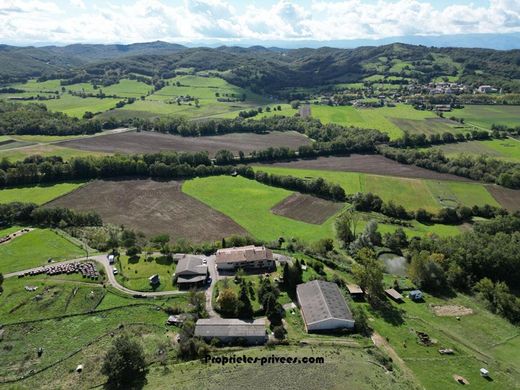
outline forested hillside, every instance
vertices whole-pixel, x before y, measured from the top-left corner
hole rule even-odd
[[[412,81],[427,82],[439,77],[455,77],[469,85],[492,84],[507,91],[520,91],[519,50],[501,51],[486,49],[438,48],[400,44],[394,44],[376,47],[361,47],[354,49],[339,49],[331,48],[286,50],[273,48],[269,49],[257,46],[249,48],[228,47],[210,48],[188,48],[178,45],[160,42],[131,45],[73,45],[64,47],[20,48],[6,46],[0,47],[0,81],[4,83],[27,80],[32,77],[39,77],[43,79],[63,79],[72,82],[93,81],[107,85],[131,74],[160,78],[174,77],[174,70],[185,68],[213,71],[231,83],[260,92],[278,92],[285,87],[311,87],[327,84],[358,81],[375,74],[395,77],[404,83]]]

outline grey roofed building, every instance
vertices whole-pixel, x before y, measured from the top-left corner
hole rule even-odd
[[[199,285],[203,285],[206,281],[208,276],[208,266],[203,263],[203,259],[198,256],[189,255],[185,255],[179,259],[176,269],[175,276],[177,278],[177,282],[176,282],[179,287],[188,287],[186,288],[194,287]]]
[[[334,283],[319,280],[315,280],[297,286],[297,295],[305,325],[308,332],[330,330],[345,328],[352,329],[355,323],[351,312],[338,286]]]
[[[232,343],[241,340],[245,341],[248,344],[264,344],[267,340],[265,321],[261,319],[257,319],[252,321],[246,321],[238,319],[210,318],[212,319],[199,319],[196,323],[194,335],[209,341],[214,338],[218,339],[224,343]]]

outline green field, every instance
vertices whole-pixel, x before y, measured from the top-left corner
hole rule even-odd
[[[85,313],[96,308],[105,295],[105,291],[99,283],[79,284],[73,280],[83,283],[88,283],[79,276],[81,275],[63,275],[50,277],[46,276],[32,276],[21,279],[15,278],[6,279],[3,285],[5,292],[5,297],[0,300],[0,317],[7,319],[6,323],[56,317],[66,314]],[[24,287],[29,285],[37,287],[37,291],[26,291]],[[40,295],[42,299],[36,300],[35,295]]]
[[[508,161],[520,162],[520,140],[512,138],[508,138],[504,139],[498,139],[479,141],[473,141],[441,145],[432,148],[442,150],[446,156],[451,157],[457,156],[462,153],[477,156],[487,155],[488,156]]]
[[[167,291],[178,290],[172,283],[172,278],[175,271],[175,263],[166,261],[163,257],[154,256],[153,259],[146,259],[144,255],[136,259],[130,259],[126,255],[120,257],[116,265],[118,272],[117,279],[121,285],[130,289],[138,291]],[[154,288],[150,285],[148,278],[157,273],[160,277],[160,284]]]
[[[50,92],[61,91],[60,80],[55,79],[53,80],[48,80],[43,82],[39,82],[35,79],[31,79],[25,83],[20,83],[11,85],[11,87],[18,89],[24,90],[28,92]]]
[[[464,118],[465,122],[467,123],[481,128],[490,129],[493,124],[502,125],[513,127],[520,126],[520,106],[498,105],[467,105],[462,109],[453,111],[453,115],[459,118]]]
[[[51,258],[57,261],[62,260],[78,258],[85,255],[85,251],[59,235],[48,229],[36,229],[0,246],[0,272],[3,273],[13,272],[36,267],[46,264],[48,259]]]
[[[22,187],[9,188],[0,190],[0,203],[20,202],[35,203],[39,205],[46,203],[60,196],[70,192],[85,184],[80,182],[75,182],[73,183],[63,183],[47,185],[26,186]]]
[[[139,100],[132,104],[110,112],[110,115],[121,116],[130,116],[142,113],[159,116],[178,115],[190,118],[223,117],[236,117],[239,111],[265,105],[267,103],[272,103],[267,99],[246,89],[230,84],[223,79],[216,77],[205,77],[194,75],[180,76],[165,80],[169,85],[150,95],[144,100]],[[176,98],[189,95],[199,100],[199,108],[194,101],[177,103]],[[241,98],[244,94],[246,97],[246,101],[232,101],[228,102],[218,101],[219,98],[228,98],[232,99]],[[177,82],[181,83],[178,87]]]
[[[270,210],[274,206],[293,193],[280,188],[271,187],[242,177],[217,176],[215,177],[199,178],[187,181],[183,184],[182,191],[199,200],[213,208],[226,214],[257,238],[268,241],[277,239],[281,236],[288,237],[298,237],[311,241],[333,236],[333,225],[334,217],[329,218],[323,225],[310,224],[273,214]]]
[[[138,98],[147,95],[147,93],[153,91],[153,86],[144,83],[139,81],[127,79],[121,79],[117,84],[113,84],[109,86],[100,86],[95,90],[92,84],[88,83],[73,84],[65,87],[67,90],[97,94],[98,92],[102,92],[106,95],[122,97],[131,97]]]
[[[396,139],[402,136],[406,130],[411,133],[423,133],[427,134],[436,133],[441,133],[445,131],[457,132],[459,124],[439,118],[433,112],[416,110],[411,106],[403,104],[399,104],[395,107],[367,108],[358,108],[351,106],[339,106],[311,105],[311,116],[319,119],[324,123],[336,123],[341,125],[377,129],[387,133],[391,139]]]
[[[471,388],[482,389],[512,389],[517,387],[520,376],[520,359],[518,359],[518,350],[520,346],[520,335],[518,328],[481,307],[475,300],[461,295],[450,299],[442,299],[427,295],[424,303],[415,303],[407,299],[404,304],[399,305],[392,303],[394,313],[392,321],[387,321],[377,313],[372,313],[373,319],[371,323],[375,330],[385,337],[396,352],[412,370],[423,386],[428,389],[445,388],[455,388],[459,386],[453,379],[452,374],[460,375],[468,380]],[[441,317],[434,314],[431,305],[458,305],[472,309],[474,313],[467,316],[461,316],[459,321],[455,316]],[[432,346],[423,346],[417,342],[416,330],[426,332],[436,343]],[[480,367],[486,367],[490,372],[493,380],[489,381],[481,377],[479,371]],[[438,348],[452,348],[455,352],[453,356],[439,355]]]
[[[407,210],[415,210],[421,208],[435,213],[442,207],[453,207],[460,204],[468,206],[489,204],[495,206],[500,206],[487,190],[485,185],[450,181],[414,179],[375,175],[353,172],[346,172],[300,169],[264,166],[257,166],[255,169],[271,173],[306,178],[314,178],[321,177],[329,181],[341,185],[347,194],[353,194],[359,192],[371,192],[378,195],[385,201],[403,205]]]
[[[60,99],[56,99],[44,101],[44,103],[50,111],[59,111],[71,116],[80,118],[88,111],[95,113],[106,111],[115,106],[116,103],[120,101],[120,99],[114,99],[110,98],[100,99],[92,97],[83,98],[66,94],[64,94]]]
[[[267,241],[276,240],[281,236],[286,237],[297,237],[309,241],[314,241],[324,238],[334,238],[334,232],[333,227],[335,215],[321,225],[310,224],[273,214],[270,209],[282,200],[289,196],[291,192],[283,189],[267,186],[252,180],[239,177],[218,176],[218,177],[199,178],[187,181],[183,184],[183,192],[196,198],[213,208],[227,215],[248,231],[255,237]],[[441,225],[423,225],[413,220],[411,227],[403,228],[408,236],[423,236],[429,233],[433,233],[443,236],[453,235],[459,233],[459,229],[455,226]],[[372,219],[381,220],[381,214],[368,213],[363,215],[358,228],[360,232],[368,220]],[[383,233],[395,231],[398,226],[387,224],[383,221],[379,225],[379,231]]]

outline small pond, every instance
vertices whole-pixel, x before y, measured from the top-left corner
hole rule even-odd
[[[407,276],[407,270],[408,264],[405,258],[394,253],[383,253],[378,256],[379,260],[383,261],[386,272],[390,274],[402,276]]]

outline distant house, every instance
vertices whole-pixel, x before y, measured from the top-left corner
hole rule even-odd
[[[409,292],[408,297],[414,301],[420,301],[423,299],[423,295],[421,291],[419,290],[413,290]]]
[[[395,301],[400,303],[403,302],[403,297],[398,291],[393,288],[385,290],[385,292],[389,297]]]
[[[275,263],[272,251],[264,246],[258,246],[250,245],[250,246],[227,248],[218,250],[216,254],[216,264],[219,271],[233,271],[240,268],[246,269],[269,269],[274,267]]]
[[[149,277],[149,281],[151,285],[155,285],[160,284],[160,278],[158,274],[155,274]]]
[[[217,339],[226,344],[240,343],[241,342],[251,345],[258,345],[265,344],[267,340],[265,321],[261,319],[257,319],[253,321],[245,321],[238,319],[210,318],[212,319],[199,319],[196,323],[194,335],[202,338],[206,341],[210,341],[213,339]]]
[[[179,259],[174,276],[176,279],[177,286],[182,289],[186,288],[187,289],[203,286],[206,282],[208,278],[208,266],[203,263],[203,259],[199,256],[185,255]]]
[[[447,104],[438,104],[434,106],[434,110],[440,112],[449,112],[452,110],[451,105]]]
[[[323,331],[341,329],[352,329],[355,323],[351,312],[338,286],[334,283],[318,280],[313,281],[298,285],[296,291],[298,300],[307,332],[318,331]]]
[[[497,89],[492,87],[493,86],[487,85],[482,85],[478,87],[477,91],[480,93],[492,93],[497,92]]]

